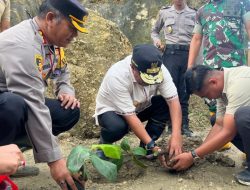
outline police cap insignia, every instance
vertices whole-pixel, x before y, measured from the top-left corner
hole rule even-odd
[[[69,19],[70,21],[74,26],[77,30],[83,33],[87,33],[86,24],[88,15],[88,11],[81,5],[79,1],[75,0],[48,0],[55,9],[56,9],[62,13],[65,17]]]

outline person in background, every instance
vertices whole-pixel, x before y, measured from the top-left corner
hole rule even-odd
[[[74,88],[70,85],[70,76],[63,49],[78,35],[78,32],[87,32],[85,26],[88,13],[86,9],[76,0],[44,0],[39,8],[38,15],[31,19],[26,20],[10,28],[4,32],[0,33],[0,126],[1,130],[0,137],[0,145],[10,144],[18,138],[27,135],[32,145],[35,163],[46,162],[50,169],[51,175],[60,188],[66,190],[68,185],[74,190],[78,190],[71,175],[66,166],[66,161],[63,157],[56,136],[61,133],[69,130],[78,122],[80,115],[80,103],[75,96]],[[54,84],[55,99],[45,98],[45,91],[48,84],[47,79],[51,79]]]
[[[151,33],[151,37],[155,46],[159,48],[163,53],[163,63],[167,68],[171,75],[178,92],[182,110],[182,133],[190,138],[193,134],[189,128],[188,107],[189,96],[186,92],[184,81],[184,75],[187,68],[188,61],[189,47],[192,37],[192,33],[195,23],[195,17],[196,11],[188,7],[185,0],[173,0],[173,5],[164,7],[159,11],[158,17],[156,22],[152,29]],[[163,30],[166,44],[162,43],[160,39],[160,31]],[[172,128],[170,123],[169,126],[168,131],[171,135]]]
[[[0,32],[1,32],[9,28],[10,26],[10,0],[0,0]]]

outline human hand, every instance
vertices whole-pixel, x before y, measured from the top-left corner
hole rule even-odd
[[[190,167],[194,162],[191,152],[187,152],[180,154],[176,156],[172,159],[169,161],[175,164],[173,166],[172,169],[178,170],[176,171],[184,170]]]
[[[14,144],[9,144],[11,145],[1,146],[0,147],[0,174],[9,175],[16,173],[17,169],[21,166],[25,166],[25,160],[23,155],[20,149]]]
[[[58,97],[58,98],[61,102],[61,106],[65,108],[65,109],[69,109],[67,108],[71,107],[71,109],[74,109],[75,107],[80,108],[80,103],[75,97],[75,96],[67,94],[60,94]]]
[[[180,135],[174,135],[176,136],[172,136],[170,137],[167,149],[169,153],[169,158],[173,158],[171,157],[176,156],[182,153],[182,136]]]
[[[63,190],[78,190],[74,181],[71,175],[66,166],[66,162],[65,159],[61,159],[54,162],[48,163],[48,164],[50,168],[51,175],[52,177],[60,187]],[[74,176],[77,181],[81,183],[84,188],[84,181],[80,181],[80,180],[76,178],[79,176]],[[68,188],[69,186],[70,188],[70,189]]]
[[[164,50],[164,45],[162,45],[161,41],[157,41],[156,43],[156,47],[161,51],[163,52]]]

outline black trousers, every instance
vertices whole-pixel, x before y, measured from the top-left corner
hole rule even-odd
[[[250,106],[244,106],[246,107],[242,107],[237,110],[234,116],[237,129],[237,134],[233,140],[234,141],[231,141],[237,148],[246,154],[247,162],[248,166],[248,170],[250,170]]]
[[[10,92],[2,92],[0,95],[0,131],[1,129],[0,138],[0,145],[4,145],[8,144],[13,143],[13,141],[19,137],[26,135],[25,124],[28,118],[28,107],[23,98],[20,96]],[[55,136],[70,129],[78,122],[80,115],[80,110],[77,108],[73,110],[71,109],[64,109],[60,104],[62,103],[58,100],[46,98],[45,103],[48,108],[49,108],[52,120],[52,131]],[[35,127],[37,126],[32,126]]]
[[[186,93],[186,88],[185,83],[184,76],[187,69],[188,57],[189,51],[185,50],[177,50],[169,48],[166,48],[163,55],[163,63],[170,73],[173,79],[173,81],[177,89],[180,102],[182,110],[182,125],[187,125],[189,124],[188,113],[188,103],[190,95]]]
[[[170,119],[169,109],[165,100],[162,96],[158,95],[153,97],[152,97],[151,101],[152,105],[141,112],[137,114],[138,118],[143,122],[148,121],[145,129],[153,140],[157,140],[160,136],[165,128],[166,124]],[[126,121],[122,116],[117,114],[113,111],[108,111],[98,116],[98,120],[101,127],[101,143],[105,143],[110,144],[121,139],[122,138],[129,132],[129,127]]]

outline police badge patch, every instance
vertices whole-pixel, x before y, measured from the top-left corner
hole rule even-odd
[[[35,62],[37,66],[39,72],[41,73],[43,69],[43,62],[42,64],[43,60],[43,59],[41,55],[40,54],[36,54],[35,57]]]

